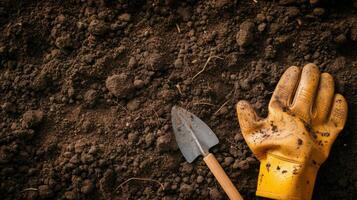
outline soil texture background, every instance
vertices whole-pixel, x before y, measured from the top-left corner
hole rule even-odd
[[[226,199],[225,195],[200,157],[192,165],[186,162],[177,147],[172,131],[170,113],[172,106],[179,105],[194,113],[207,123],[217,135],[220,141],[212,150],[245,199],[262,199],[255,196],[256,182],[259,170],[259,163],[245,143],[238,125],[234,108],[237,101],[244,99],[250,102],[262,117],[267,115],[267,105],[278,81],[285,69],[292,65],[303,66],[310,62],[317,64],[322,72],[329,72],[335,77],[336,90],[345,96],[349,105],[348,122],[334,144],[329,158],[321,167],[318,174],[313,199],[322,200],[351,200],[357,197],[357,37],[357,1],[327,1],[312,5],[304,0],[279,0],[274,1],[234,0],[181,1],[175,0],[63,0],[37,0],[15,1],[5,0],[0,3],[0,199]]]

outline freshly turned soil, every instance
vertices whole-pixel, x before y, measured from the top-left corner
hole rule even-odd
[[[346,126],[334,144],[329,157],[319,170],[313,196],[313,200],[347,200],[356,198],[357,180],[357,7],[356,1],[327,1],[312,5],[303,0],[258,1],[216,0],[199,1],[195,0],[121,0],[117,1],[103,0],[82,1],[78,0],[0,1],[0,199],[227,199],[225,194],[200,157],[190,165],[185,161],[176,144],[171,125],[170,111],[173,105],[181,106],[194,113],[207,123],[218,136],[220,143],[211,149],[245,199],[262,199],[255,196],[256,184],[259,168],[259,163],[247,146],[241,134],[235,112],[235,103],[243,99],[249,101],[263,118],[267,113],[267,105],[277,82],[285,69],[293,65],[301,67],[310,62],[317,64],[322,72],[329,72],[335,77],[336,91],[346,96],[349,106],[349,114]]]

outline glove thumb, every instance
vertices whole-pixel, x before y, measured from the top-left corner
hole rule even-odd
[[[239,124],[241,128],[242,134],[244,135],[248,134],[258,127],[259,124],[258,123],[259,118],[251,105],[247,101],[241,100],[243,101],[240,101],[236,104],[236,108]]]

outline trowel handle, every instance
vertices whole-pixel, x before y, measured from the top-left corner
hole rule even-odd
[[[243,200],[242,196],[240,194],[225,172],[213,154],[209,153],[208,155],[203,158],[203,159],[217,180],[228,196],[231,200]]]

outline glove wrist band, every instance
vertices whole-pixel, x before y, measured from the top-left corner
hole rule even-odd
[[[310,200],[312,196],[316,175],[319,167],[311,163],[299,163],[295,161],[287,159],[271,154],[267,154],[265,158],[261,159],[260,170],[258,181],[257,191],[256,192],[257,196],[267,197],[273,199],[296,200]]]

